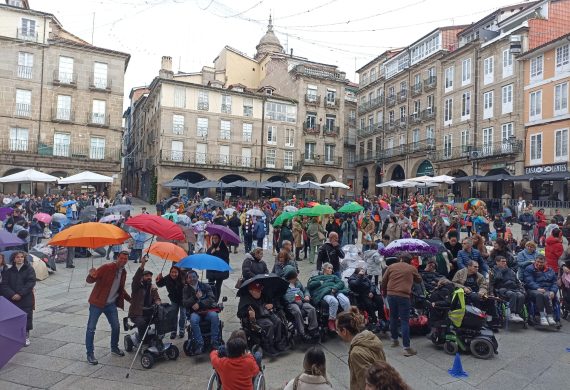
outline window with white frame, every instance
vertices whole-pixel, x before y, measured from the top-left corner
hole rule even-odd
[[[445,99],[444,106],[444,126],[450,125],[452,124],[453,106],[453,99],[451,98],[447,98],[449,99]]]
[[[10,129],[9,149],[12,151],[27,151],[28,149],[29,133],[29,129],[25,128],[20,128],[14,127]]]
[[[251,148],[242,148],[241,165],[243,167],[250,167],[251,165],[252,156],[252,152]]]
[[[98,100],[94,99],[92,104],[92,108],[91,123],[95,124],[104,125],[106,122],[106,101],[102,100]]]
[[[70,57],[60,56],[59,58],[58,77],[58,81],[65,84],[71,84],[74,80],[74,59]]]
[[[94,64],[94,69],[93,84],[96,88],[101,89],[106,89],[108,86],[108,66],[106,63],[96,62]]]
[[[399,144],[400,146],[404,146],[406,143],[406,135],[404,134],[400,134],[399,140]]]
[[[253,99],[251,98],[244,98],[243,101],[243,116],[246,117],[252,117],[253,115]]]
[[[265,105],[266,108],[265,113],[267,118],[278,121],[284,121],[294,123],[296,122],[297,114],[297,109],[296,105],[290,104],[286,104],[273,101],[268,101]]]
[[[406,106],[402,106],[399,108],[400,116],[399,114],[400,121],[402,121],[406,119]]]
[[[530,93],[530,98],[529,121],[534,121],[542,119],[542,90],[538,90],[540,91],[535,91]]]
[[[196,146],[196,154],[195,159],[197,164],[204,164],[206,163],[207,149],[207,144],[203,143],[198,143]]]
[[[461,131],[461,141],[460,139],[461,151],[464,153],[468,152],[471,145],[470,142],[470,131],[471,130],[467,129]]]
[[[570,60],[569,45],[567,44],[556,48],[556,73],[564,72],[570,70]]]
[[[454,68],[453,66],[452,66],[445,69],[445,91],[446,93],[453,90]]]
[[[443,156],[445,158],[451,158],[452,156],[452,134],[445,134],[443,140],[443,147],[444,145]]]
[[[292,170],[293,169],[294,153],[293,151],[284,151],[284,169],[288,170]]]
[[[491,84],[494,80],[494,56],[490,57],[486,58],[485,57],[483,66],[484,70],[484,85]]]
[[[90,159],[103,160],[105,157],[105,138],[101,137],[91,137],[90,140]]]
[[[395,119],[395,114],[394,110],[390,110],[389,113],[389,121],[390,123],[394,123]]]
[[[27,117],[31,116],[31,91],[29,90],[16,89],[16,99],[15,114],[18,116]]]
[[[230,163],[230,146],[228,145],[220,145],[219,148],[219,153],[218,160],[221,165],[229,165]]]
[[[221,112],[227,114],[231,114],[232,103],[232,99],[231,95],[222,95]]]
[[[501,138],[502,142],[501,145],[501,149],[503,153],[512,153],[514,144],[513,145],[514,137],[514,127],[512,122],[501,125]]]
[[[175,86],[173,91],[174,95],[174,107],[181,108],[185,108],[186,106],[186,91],[185,87],[179,86]]]
[[[563,162],[568,161],[568,129],[560,129],[555,131],[555,154],[554,158],[556,162]]]
[[[484,128],[483,131],[483,140],[482,149],[483,155],[492,155],[493,153],[493,129],[494,128],[490,127],[488,128]]]
[[[435,131],[434,127],[430,125],[426,127],[426,139],[429,146],[435,146]]]
[[[533,82],[541,81],[543,78],[543,61],[544,57],[540,54],[539,56],[532,58],[530,62],[530,81]]]
[[[52,149],[53,156],[68,157],[70,156],[70,147],[71,137],[69,133],[64,133],[54,132],[54,138],[53,151]]]
[[[266,153],[266,167],[269,168],[275,168],[276,166],[276,149],[267,149]]]
[[[208,135],[208,131],[209,123],[208,118],[199,118],[201,117],[197,118],[197,133],[196,133],[198,137],[207,137]]]
[[[421,100],[417,99],[419,100],[415,100],[414,103],[413,114],[418,115],[420,114],[421,110]]]
[[[305,145],[305,150],[304,159],[307,160],[311,161],[315,159],[315,157],[316,143],[310,142],[306,142]]]
[[[505,50],[503,50],[502,55],[502,77],[505,78],[513,75],[513,56],[509,48]]]
[[[365,85],[369,83],[368,72],[366,72],[362,74],[361,80],[360,80],[362,85]]]
[[[529,144],[530,152],[530,164],[533,165],[542,164],[542,133],[539,133],[530,135],[530,146]]]
[[[383,123],[383,112],[381,109],[379,112],[378,110],[376,117],[377,115],[377,123],[378,125],[382,125]]]
[[[72,97],[68,95],[58,95],[57,100],[56,119],[61,120],[67,121],[71,120],[71,111]]]
[[[328,114],[326,114],[325,119],[325,131],[330,132],[334,132],[335,130],[336,115]]]
[[[375,97],[375,91],[371,91],[368,95],[368,100],[371,105],[373,104],[373,101]]]
[[[510,85],[503,86],[501,90],[501,99],[502,103],[501,108],[501,114],[505,114],[513,112],[513,84],[508,84]]]
[[[462,94],[461,109],[461,119],[462,121],[470,119],[471,94],[470,91],[467,91]]]
[[[427,103],[426,105],[426,109],[431,112],[433,110],[434,106],[434,95],[432,94],[433,95],[428,95],[426,99]]]
[[[19,38],[22,39],[31,40],[35,40],[36,38],[37,33],[36,28],[37,24],[35,20],[25,18],[21,18],[21,27],[19,33]]]
[[[252,142],[253,123],[243,123],[242,130],[242,141],[245,142]]]
[[[556,85],[554,91],[554,114],[555,116],[567,114],[568,112],[568,82]]]
[[[333,144],[327,144],[325,145],[324,154],[324,158],[325,164],[332,164],[334,163],[335,155],[335,145]]]
[[[494,91],[490,91],[483,94],[483,98],[484,102],[483,107],[483,119],[493,118],[493,114],[494,96]]]
[[[273,145],[275,145],[277,141],[277,127],[275,126],[268,126],[267,133],[267,143]]]
[[[418,145],[420,141],[420,130],[419,128],[415,128],[412,132],[412,143],[415,149]]]
[[[173,114],[172,125],[172,130],[173,134],[177,134],[179,135],[184,133],[184,123],[185,119],[183,115],[175,114]]]
[[[394,140],[393,138],[389,138],[387,141],[387,148],[390,153],[391,151],[394,147]]]
[[[285,129],[285,146],[288,147],[294,147],[295,143],[295,130],[292,128],[289,128]]]
[[[462,60],[462,87],[471,83],[471,58],[467,58]]]
[[[370,71],[370,82],[372,82],[376,81],[377,78],[377,74],[376,67],[373,67]]]
[[[24,52],[18,52],[18,60],[17,77],[24,79],[32,79],[33,75],[33,61],[34,57],[32,53]]]
[[[202,90],[198,92],[198,96],[197,109],[200,110],[208,111],[209,109],[209,92],[207,91]]]
[[[231,121],[227,120],[221,120],[220,123],[220,139],[225,140],[230,140],[231,138]]]
[[[365,128],[366,124],[366,119],[364,118],[360,118],[360,125],[359,129],[362,130]],[[306,125],[307,129],[311,129],[313,127],[309,127],[310,124],[308,120],[308,115],[307,118]]]
[[[307,88],[307,100],[310,102],[316,102],[317,98],[317,90],[318,90],[316,85],[308,85]]]
[[[336,89],[328,88],[327,87],[326,96],[326,103],[329,105],[334,105],[336,101],[336,96],[337,92]]]

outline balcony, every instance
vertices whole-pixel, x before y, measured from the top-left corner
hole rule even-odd
[[[52,121],[55,122],[61,122],[65,123],[70,122],[74,122],[75,120],[75,112],[73,109],[63,108],[53,108],[52,111]]]
[[[75,89],[77,86],[77,73],[73,72],[68,72],[57,70],[56,69],[53,73],[53,83],[54,85],[74,87]]]
[[[325,127],[323,132],[324,134],[324,136],[328,136],[335,137],[339,135],[340,131],[340,127],[338,126],[328,126],[330,127]]]
[[[432,139],[420,140],[422,141],[413,142],[407,145],[408,150],[408,154],[412,154],[413,153],[430,151],[435,150],[435,139],[431,138]]]
[[[396,122],[393,120],[388,120],[390,121],[386,122],[386,126],[387,130],[394,130],[396,126]]]
[[[415,124],[420,123],[422,118],[420,113],[414,113],[410,115],[410,123]]]
[[[469,145],[464,145],[462,146],[447,148],[444,147],[442,150],[438,150],[434,153],[433,162],[443,162],[453,160],[468,158],[473,147]]]
[[[304,165],[317,166],[325,166],[342,167],[342,157],[334,157],[330,159],[326,160],[324,156],[314,154],[305,159],[305,154],[301,154],[301,159]]]
[[[437,77],[435,76],[431,76],[424,80],[424,91],[429,91],[435,89],[435,88],[437,84]]]
[[[38,33],[32,29],[25,29],[17,28],[17,37],[18,39],[32,42],[38,42]]]
[[[347,119],[345,124],[350,127],[355,127],[356,125],[356,118],[349,118]]]
[[[421,82],[412,86],[411,95],[413,97],[420,95],[422,92],[422,84]]]
[[[197,107],[198,110],[202,110],[207,111],[209,110],[209,103],[207,102],[198,102]]]
[[[188,131],[188,127],[178,124],[173,124],[171,128],[171,130],[172,134],[181,135],[186,133],[187,135]]]
[[[358,105],[358,111],[359,113],[363,113],[367,111],[370,107],[370,102],[365,102]]]
[[[398,125],[399,128],[403,129],[407,128],[408,124],[408,121],[407,116],[404,116],[399,118]]]
[[[334,100],[325,99],[325,107],[328,108],[339,108],[340,106],[340,100],[339,98],[335,98]]]
[[[231,114],[232,112],[232,108],[231,104],[222,104],[221,107],[221,113],[227,114]]]
[[[391,107],[395,106],[396,102],[396,95],[391,95],[386,98],[386,103],[387,107]]]
[[[18,65],[17,70],[17,77],[23,79],[32,79],[33,77],[33,67],[29,66]]]
[[[497,158],[511,156],[515,154],[521,153],[523,149],[523,140],[518,140],[513,138],[498,144],[484,145],[480,147],[474,148],[470,151],[469,156],[470,159],[478,159]]]
[[[321,96],[317,95],[305,94],[305,102],[307,105],[318,106],[320,105],[321,100]]]
[[[25,103],[17,103],[16,102],[15,107],[14,115],[18,117],[31,117],[31,113],[32,111],[31,104]]]
[[[110,92],[112,83],[111,80],[110,80],[105,77],[96,77],[92,74],[89,79],[89,86],[90,90],[99,91]]]
[[[344,146],[347,147],[355,147],[357,142],[357,138],[355,134],[347,134],[344,138]]]
[[[426,121],[430,121],[435,119],[436,108],[435,107],[431,107],[431,108],[424,109],[422,112],[422,120]]]
[[[89,112],[87,118],[87,122],[88,126],[107,127],[111,126],[110,125],[110,116],[104,113],[99,113]]]
[[[377,159],[379,160],[384,159],[388,159],[405,155],[407,153],[407,149],[406,145],[401,145],[399,146],[385,149],[377,153]]]
[[[303,130],[305,134],[312,134],[319,135],[321,131],[321,125],[319,124],[313,124],[305,122],[303,124]]]
[[[207,153],[197,153],[196,151],[182,150],[166,150],[162,149],[160,156],[160,162],[167,165],[190,167],[218,168],[232,170],[252,170],[259,167],[259,162],[257,158],[249,157],[244,157],[240,155],[211,154]]]
[[[408,93],[407,89],[403,89],[399,91],[397,97],[398,103],[404,103],[407,99]]]

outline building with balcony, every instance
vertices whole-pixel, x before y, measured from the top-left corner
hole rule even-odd
[[[524,70],[524,92],[523,119],[526,130],[525,141],[525,173],[532,174],[536,178],[529,183],[533,199],[568,200],[568,189],[566,181],[558,181],[542,180],[541,176],[551,173],[568,171],[570,118],[568,106],[570,78],[570,34],[565,34],[560,37],[535,47],[529,47],[529,50],[520,57],[521,65]]]
[[[124,74],[130,58],[129,54],[94,46],[65,30],[54,15],[30,9],[27,0],[8,0],[0,6],[0,91],[0,175],[4,176],[29,168],[34,168],[59,177],[65,177],[87,169],[116,178],[115,183],[108,189],[111,194],[121,185],[121,160],[122,114]],[[30,191],[29,184],[4,184],[3,192]]]

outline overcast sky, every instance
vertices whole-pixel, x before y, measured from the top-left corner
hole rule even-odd
[[[91,43],[93,19],[94,23],[93,43],[98,46],[130,53],[131,57],[125,80],[126,95],[132,87],[149,84],[158,72],[161,55],[173,56],[174,71],[199,71],[203,65],[209,65],[226,44],[252,56],[255,52],[255,47],[266,30],[269,13],[273,13],[275,30],[283,46],[288,50],[293,49],[295,54],[316,61],[338,65],[352,81],[356,81],[355,70],[386,49],[408,45],[438,26],[468,24],[477,20],[501,6],[518,3],[512,0],[328,0],[29,0],[32,8],[54,14],[67,30]]]

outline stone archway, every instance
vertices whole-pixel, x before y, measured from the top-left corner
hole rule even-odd
[[[315,175],[311,173],[305,173],[301,178],[300,182],[301,181],[306,181],[308,180],[319,183]]]
[[[275,182],[280,181],[285,183],[290,181],[289,180],[287,177],[284,176],[276,175],[268,178],[267,181],[271,182]]]
[[[394,166],[390,179],[391,180],[399,181],[407,179],[406,178],[405,172],[402,166],[398,164],[399,165]]]
[[[336,181],[336,179],[333,175],[329,174],[327,174],[323,176],[321,180],[321,183],[325,183],[333,181]]]
[[[434,176],[434,168],[432,164],[429,160],[424,160],[419,163],[419,164],[414,173],[415,173],[415,177],[428,176]]]
[[[191,171],[188,171],[180,173],[173,178],[173,180],[182,179],[180,180],[185,180],[191,183],[196,183],[207,179],[205,176],[199,173]]]

